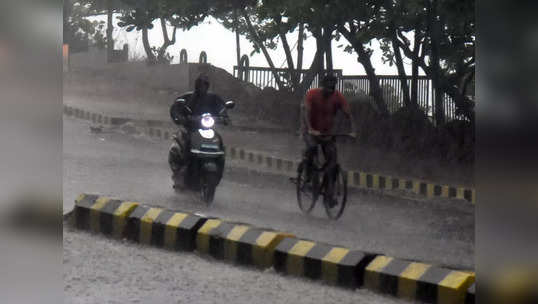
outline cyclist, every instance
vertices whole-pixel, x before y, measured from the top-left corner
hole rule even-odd
[[[337,78],[334,74],[330,73],[323,76],[321,83],[321,88],[315,88],[308,91],[305,98],[304,103],[303,123],[307,133],[302,135],[306,145],[303,157],[307,164],[306,169],[307,178],[306,182],[310,182],[312,174],[313,160],[316,150],[317,144],[321,145],[326,161],[325,169],[329,178],[325,198],[326,202],[330,207],[334,207],[336,203],[333,197],[337,159],[337,152],[336,148],[335,137],[329,134],[333,127],[333,122],[338,110],[342,110],[345,114],[351,125],[351,132],[349,135],[354,138],[356,137],[355,128],[349,105],[344,97],[340,92],[336,90]]]

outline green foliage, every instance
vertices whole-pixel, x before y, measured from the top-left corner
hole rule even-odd
[[[72,52],[86,51],[89,45],[95,45],[99,47],[104,47],[106,44],[106,39],[104,32],[106,25],[104,21],[89,21],[86,17],[93,9],[91,1],[76,1],[68,0],[64,1],[63,10],[64,15],[63,22],[63,42],[69,44]]]

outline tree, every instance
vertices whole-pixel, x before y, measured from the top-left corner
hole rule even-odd
[[[435,115],[437,123],[442,124],[445,120],[441,101],[443,93],[449,95],[455,102],[458,115],[462,115],[474,122],[474,102],[467,97],[467,89],[474,79],[475,61],[475,14],[474,0],[400,0],[398,1],[391,1],[392,5],[386,3],[388,21],[391,14],[398,17],[393,19],[395,23],[396,39],[391,41],[413,62],[413,74],[420,67],[433,82],[437,93]],[[414,39],[413,43],[406,37],[405,33],[414,32]]]
[[[357,60],[364,68],[369,80],[371,94],[378,109],[383,114],[388,114],[388,110],[386,105],[375,69],[371,62],[371,57],[373,53],[373,49],[369,46],[374,39],[382,38],[383,29],[380,17],[382,12],[381,7],[381,1],[371,0],[360,2],[345,0],[332,1],[329,9],[332,13],[331,16],[338,32],[351,44],[344,49],[349,52],[353,51],[358,55]]]
[[[103,34],[104,22],[94,21],[89,21],[86,17],[91,11],[91,3],[88,1],[83,1],[65,0],[63,6],[63,41],[70,45],[70,50],[73,52],[85,51],[90,44],[104,47],[107,40]]]
[[[126,27],[129,32],[135,30],[142,31],[142,39],[147,58],[149,64],[164,63],[170,63],[171,57],[166,52],[167,48],[176,43],[176,36],[177,28],[187,30],[200,23],[208,16],[210,7],[210,1],[168,0],[120,0],[131,8],[126,10],[120,18],[121,22],[117,23],[121,27]],[[163,43],[159,48],[150,46],[147,32],[153,28],[153,22],[159,18],[163,39]],[[167,28],[169,25],[173,27],[171,39]]]

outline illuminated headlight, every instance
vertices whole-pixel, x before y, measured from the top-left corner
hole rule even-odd
[[[215,123],[214,119],[212,117],[208,115],[209,116],[203,116],[201,120],[201,124],[204,128],[208,128],[208,129],[213,127]]]
[[[205,129],[200,129],[198,130],[200,134],[203,138],[210,139],[214,138],[215,134],[214,130],[210,129],[204,130]]]

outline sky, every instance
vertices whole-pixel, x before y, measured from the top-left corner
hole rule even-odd
[[[206,51],[208,58],[208,63],[226,70],[230,73],[234,72],[232,67],[237,64],[236,55],[236,46],[235,33],[218,23],[216,19],[210,17],[201,24],[186,31],[178,29],[176,37],[176,44],[171,46],[167,50],[174,58],[171,63],[178,63],[180,50],[186,48],[189,62],[197,62],[201,51]],[[343,37],[338,41],[333,41],[333,68],[342,69],[344,75],[365,75],[362,65],[357,62],[357,56],[343,51],[343,48],[336,47],[341,44],[345,47],[348,43]],[[130,59],[145,57],[141,36],[141,32],[135,31],[128,33],[122,28],[115,26],[113,35],[116,49],[121,49],[124,43],[128,43],[130,50]],[[383,65],[378,42],[373,42],[374,51],[372,62],[377,75],[396,75],[397,71],[395,66],[390,67],[388,63]],[[303,68],[308,68],[314,56],[316,48],[315,38],[310,37],[303,43],[304,51]],[[160,23],[157,19],[154,23],[154,27],[149,33],[150,45],[160,47],[163,41]],[[268,50],[276,67],[286,67],[284,51],[280,43],[276,50]],[[253,55],[249,58],[250,66],[269,67],[263,53]],[[241,55],[248,54],[253,50],[252,44],[244,37],[240,37]],[[287,38],[291,48],[296,45],[298,33],[288,33]],[[411,65],[410,60],[404,59],[407,72],[411,72]],[[106,15],[89,18],[95,20],[106,20]],[[294,62],[298,59],[296,47],[293,52]],[[170,37],[173,29],[169,28]]]

